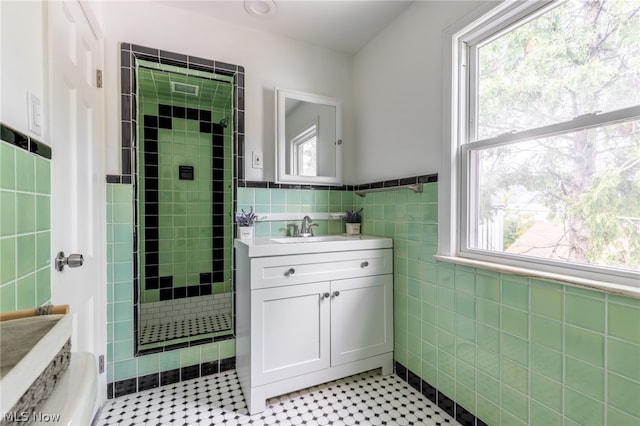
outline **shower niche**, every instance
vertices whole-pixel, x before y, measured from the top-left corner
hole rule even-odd
[[[134,308],[136,353],[145,353],[232,338],[234,333],[233,256],[233,212],[235,208],[235,180],[239,178],[237,165],[242,163],[237,148],[243,133],[243,68],[235,65],[132,45],[122,44],[122,56],[129,59],[132,104],[131,121],[132,133],[131,155],[135,202],[134,274],[135,298]]]

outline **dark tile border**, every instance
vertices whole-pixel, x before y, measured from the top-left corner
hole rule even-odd
[[[130,184],[132,183],[131,178],[131,176],[111,175],[107,175],[106,178],[106,183],[111,184]]]
[[[1,141],[49,160],[52,158],[52,148],[45,144],[8,126],[4,124],[0,123],[0,139]]]
[[[160,386],[160,377],[159,373],[156,373],[143,376],[139,376],[137,379],[138,386],[137,387],[137,391],[141,391],[156,388]]]
[[[128,43],[120,43],[121,119],[121,175],[106,175],[106,183],[134,184],[134,197],[137,192],[135,187],[138,166],[136,162],[137,130],[138,120],[136,106],[137,101],[135,68],[137,59],[156,63],[173,65],[189,70],[197,70],[232,77],[234,104],[232,129],[233,135],[233,154],[234,182],[244,178],[245,87],[245,71],[243,66],[166,51]],[[137,212],[137,203],[134,198],[134,247],[133,253],[134,263],[134,332],[136,336],[134,343],[134,356],[163,351],[163,349],[139,350],[137,340],[137,314],[139,301],[138,288],[138,258],[137,237],[138,233]],[[236,211],[237,186],[233,187],[233,211]],[[185,345],[190,346],[206,343],[208,339],[200,339]],[[232,276],[235,276],[235,265],[232,259]],[[168,348],[175,349],[183,345],[172,345]],[[225,338],[234,338],[234,336],[225,336]],[[215,337],[215,341],[224,340]],[[233,281],[232,288],[236,289]]]
[[[270,181],[252,181],[238,180],[237,184],[238,188],[255,188],[278,189],[311,190],[323,190],[346,191],[353,191],[355,187],[352,185],[332,186],[324,185],[292,184],[280,184]]]
[[[383,181],[379,181],[365,184],[355,185],[354,188],[355,191],[383,188],[387,188],[420,183],[434,183],[438,182],[438,174],[431,174],[427,175],[421,175]]]
[[[237,188],[256,188],[271,189],[322,190],[345,191],[356,191],[370,189],[395,187],[400,186],[421,183],[434,183],[438,182],[438,174],[428,174],[402,178],[363,184],[355,185],[329,186],[325,185],[289,184],[280,184],[270,181],[259,181],[237,180]]]
[[[245,92],[244,84],[245,80],[245,71],[243,66],[236,65],[137,45],[129,43],[121,43],[120,48],[121,107],[121,178],[129,177],[129,184],[136,172],[135,167],[136,127],[137,123],[135,66],[138,59],[156,63],[172,65],[191,70],[198,70],[233,77],[234,97],[234,121],[233,125],[234,153],[234,167],[237,179],[244,180],[244,136]]]
[[[235,357],[203,363],[166,371],[151,374],[109,383],[107,385],[107,398],[111,399],[130,394],[166,385],[219,373],[235,369]]]
[[[224,243],[227,238],[233,238],[233,228],[227,226],[227,236],[216,224],[224,223],[225,214],[231,215],[233,207],[227,213],[224,206],[224,193],[225,185],[224,178],[215,174],[225,170],[224,149],[224,129],[222,125],[212,121],[212,111],[187,107],[179,107],[158,102],[159,115],[143,115],[143,139],[137,143],[141,153],[138,166],[140,179],[144,179],[145,191],[133,196],[144,205],[145,215],[137,218],[139,228],[144,229],[145,255],[133,261],[138,261],[138,270],[144,278],[141,283],[145,290],[159,290],[159,301],[173,300],[208,295],[212,294],[213,283],[224,282]],[[173,276],[160,276],[159,269],[159,239],[159,212],[161,203],[159,199],[159,128],[172,130],[175,118],[195,121],[199,123],[199,132],[211,137],[211,222],[213,232],[211,238],[211,254],[212,270],[206,274],[200,273],[200,281],[180,287],[173,287]],[[203,282],[203,275],[207,275],[207,280]],[[193,180],[193,167],[191,167],[191,177]]]
[[[463,426],[486,426],[486,423],[457,403],[452,399],[427,382],[423,380],[416,374],[411,371],[397,361],[394,360],[395,374],[428,399],[434,403],[440,408],[452,417]]]

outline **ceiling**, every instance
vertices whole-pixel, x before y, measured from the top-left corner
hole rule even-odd
[[[208,110],[215,110],[214,114],[221,111],[231,111],[233,87],[232,83],[193,75],[186,75],[163,70],[147,68],[140,66],[136,74],[139,91],[140,101],[152,100],[156,103],[163,102],[172,105],[186,106]],[[175,92],[172,88],[172,83],[184,84],[198,87],[198,95],[187,95]]]
[[[155,0],[163,4],[219,19],[231,24],[266,32],[299,40],[349,54],[354,54],[407,8],[414,1],[402,0],[274,0],[276,7],[275,13],[265,16],[252,16],[245,11],[243,0]]]

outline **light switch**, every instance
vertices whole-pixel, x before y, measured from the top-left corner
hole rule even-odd
[[[254,150],[253,154],[253,158],[252,165],[253,163],[253,168],[258,169],[262,169],[263,167],[263,159],[262,152],[255,152]]]
[[[42,135],[42,126],[43,122],[42,111],[42,107],[41,100],[37,96],[32,93],[28,92],[27,94],[28,106],[28,112],[29,130],[34,133],[38,135]]]

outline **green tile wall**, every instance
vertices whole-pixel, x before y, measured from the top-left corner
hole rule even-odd
[[[51,236],[50,225],[50,199],[51,187],[50,160],[32,154],[7,143],[0,142],[0,312],[34,308],[50,302],[50,267],[51,257],[50,240]]]
[[[246,210],[253,205],[258,213],[340,211],[363,207],[363,233],[394,238],[394,298],[395,359],[489,424],[518,425],[587,424],[640,425],[640,300],[518,276],[438,262],[433,259],[437,246],[437,184],[426,184],[424,193],[416,194],[407,190],[369,194],[362,199],[349,192],[325,190],[238,189],[238,207]],[[119,336],[132,336],[130,319],[122,309],[113,309],[116,263],[110,263],[109,381],[171,369],[199,355],[201,362],[219,359],[221,353],[232,354],[235,340],[183,350],[135,358],[129,352],[131,344],[114,336],[117,327]],[[256,235],[284,235],[286,223],[264,222],[256,225]],[[114,188],[130,190],[130,186],[110,185],[108,206],[130,202],[130,194],[125,195],[118,204]],[[342,221],[325,221],[322,233],[344,233]],[[110,245],[118,243],[110,236]]]
[[[162,129],[158,130],[159,162],[160,175],[158,192],[162,194],[159,205],[159,212],[161,232],[159,252],[160,276],[173,276],[173,287],[182,287],[199,283],[199,273],[212,271],[211,232],[212,195],[211,190],[211,136],[207,134],[200,135],[197,131],[186,132],[182,130],[187,124],[200,124],[196,121],[173,118],[174,130]],[[177,172],[180,164],[195,164],[194,181],[178,180]],[[176,143],[173,133],[180,133],[185,143]],[[231,202],[230,196],[227,203]]]
[[[437,184],[426,184],[424,194],[415,194],[407,190],[370,194],[364,198],[354,197],[355,208],[364,207],[362,233],[394,237],[395,359],[488,424],[495,425],[576,425],[581,424],[640,425],[640,300],[518,276],[438,262],[433,259],[437,242]]]
[[[172,129],[159,128],[157,142],[158,146],[159,238],[159,276],[173,276],[173,288],[200,285],[200,273],[211,273],[212,268],[212,134],[200,132],[200,120],[172,118]],[[224,222],[219,225],[224,227],[224,276],[222,282],[212,283],[213,294],[231,292],[233,229],[232,217],[233,193],[233,143],[232,130],[229,126],[224,133]],[[144,122],[144,115],[158,116],[158,103],[210,111],[216,123],[229,112],[229,105],[224,109],[211,105],[211,97],[207,108],[200,97],[175,96],[169,99],[159,99],[154,87],[141,86],[138,122]],[[146,289],[140,293],[142,303],[160,301],[159,289]],[[178,169],[180,165],[194,166],[194,180],[179,180]],[[139,213],[140,221],[140,252],[145,253],[144,232],[144,206],[141,202]],[[138,158],[138,164],[144,165],[144,137],[140,126]],[[183,76],[184,82],[210,86],[217,84],[203,79]],[[140,166],[138,178],[139,199],[144,193],[144,167]],[[141,257],[141,277],[144,282],[144,257]],[[140,67],[139,72],[150,73],[145,69]],[[229,97],[232,87],[228,85]]]
[[[237,210],[244,209],[247,213],[252,206],[257,215],[269,213],[300,213],[300,220],[292,221],[272,221],[256,222],[255,227],[255,236],[259,237],[270,236],[284,236],[288,235],[287,223],[299,224],[304,214],[313,212],[320,213],[338,213],[353,209],[355,196],[353,192],[347,191],[317,189],[309,190],[284,189],[246,188],[237,188]],[[314,220],[319,225],[313,232],[318,235],[337,234],[346,232],[344,222],[340,220]]]
[[[132,185],[107,184],[107,198],[106,202],[107,216],[107,379],[108,383],[222,359],[235,356],[235,339],[154,354],[134,357],[133,286],[133,226]]]

